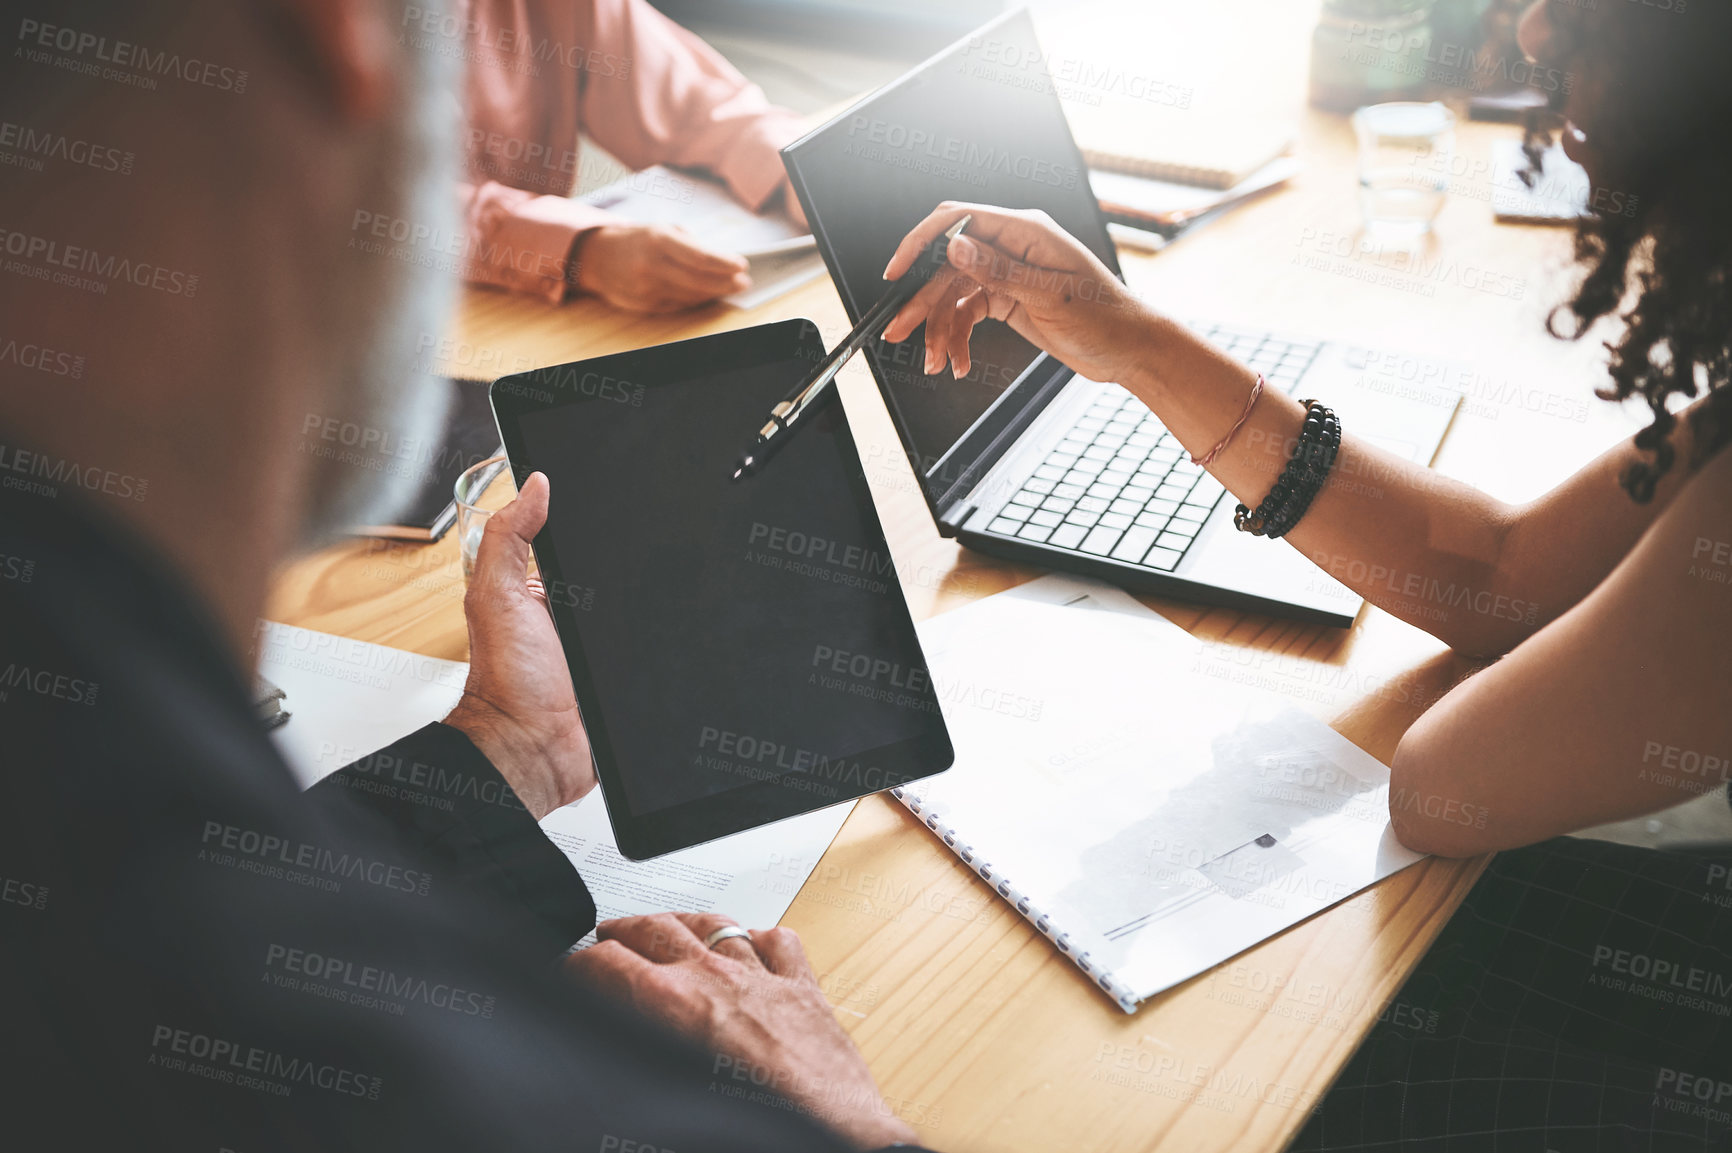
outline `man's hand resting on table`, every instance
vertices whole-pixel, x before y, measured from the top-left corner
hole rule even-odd
[[[787,929],[752,930],[749,940],[732,937],[706,949],[703,937],[733,922],[717,914],[670,913],[610,920],[598,926],[598,943],[568,958],[568,970],[713,1052],[717,1085],[777,1091],[864,1150],[917,1140],[917,1134],[886,1105],[866,1064],[826,1001],[796,933]]]
[[[516,499],[488,520],[465,598],[471,665],[463,696],[444,722],[462,731],[499,771],[536,819],[587,794],[596,784],[594,767],[567,666],[540,584],[527,578],[532,539],[546,521],[550,482],[537,472],[528,479]]]

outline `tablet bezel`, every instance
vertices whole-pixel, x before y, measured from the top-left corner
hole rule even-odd
[[[954,761],[954,750],[929,677],[924,690],[935,726],[916,736],[849,758],[884,770],[884,784],[850,789],[838,781],[833,793],[784,787],[779,781],[808,774],[787,774],[641,815],[631,809],[574,610],[558,593],[574,587],[554,548],[551,529],[545,526],[532,543],[589,741],[618,849],[628,859],[643,860],[854,799],[942,772]],[[608,381],[645,389],[691,383],[716,373],[718,364],[730,370],[800,358],[815,364],[826,355],[822,337],[811,320],[794,319],[513,374],[494,381],[489,390],[495,418],[518,485],[538,468],[528,452],[519,422],[526,417],[602,399]],[[884,534],[843,406],[831,395],[810,419],[837,420],[836,436],[850,490],[869,529],[883,542]],[[899,580],[895,587],[908,656],[927,666]],[[737,430],[744,447],[751,429]]]

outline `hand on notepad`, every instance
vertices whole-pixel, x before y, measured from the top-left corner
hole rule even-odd
[[[927,373],[937,373],[948,361],[958,379],[970,371],[969,338],[976,324],[988,317],[1006,322],[1019,334],[1091,380],[1122,381],[1145,350],[1152,314],[1088,248],[1057,226],[1047,214],[946,201],[903,239],[885,272],[886,279],[897,279],[927,246],[966,213],[973,218],[965,233],[949,241],[949,264],[900,311],[884,332],[884,340],[903,341],[924,321]]]
[[[464,600],[470,651],[470,669],[463,696],[444,722],[464,732],[505,778],[536,819],[587,794],[596,784],[593,762],[565,659],[539,582],[527,578],[532,539],[546,521],[549,487],[545,474],[535,473],[526,481],[516,500],[489,518]]]
[[[579,237],[574,250],[579,287],[621,308],[644,312],[668,312],[698,305],[751,287],[747,261],[741,256],[711,251],[677,228],[623,221],[591,229]]]

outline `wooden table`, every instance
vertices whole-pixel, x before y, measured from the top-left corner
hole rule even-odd
[[[1484,863],[1426,860],[1125,1016],[893,800],[862,800],[782,921],[800,932],[843,1021],[866,1055],[888,1099],[933,1148],[952,1150],[1277,1150],[1290,1139],[1477,877]],[[1311,113],[1301,124],[1305,171],[1288,190],[1231,215],[1157,256],[1124,256],[1129,282],[1168,311],[1479,361],[1489,372],[1471,387],[1436,466],[1511,499],[1533,496],[1632,426],[1592,397],[1596,352],[1544,336],[1543,313],[1563,292],[1568,233],[1492,225],[1484,177],[1463,173],[1440,221],[1430,269],[1357,250],[1352,136],[1344,120]],[[1472,669],[1430,637],[1373,609],[1346,631],[1152,598],[1145,600],[1263,682],[1331,721],[1342,734],[1385,761],[1422,708]],[[435,368],[489,376],[782,318],[810,316],[832,344],[847,328],[839,302],[825,278],[750,313],[715,307],[670,317],[627,316],[587,299],[558,308],[488,291],[469,291],[450,338],[427,350]],[[467,656],[455,533],[434,547],[349,542],[282,572],[267,614],[277,620],[456,660]],[[858,361],[842,375],[843,394],[914,615],[920,619],[1029,580],[1038,570],[977,555],[937,536],[866,369]],[[1462,124],[1457,150],[1472,161],[1513,128]]]

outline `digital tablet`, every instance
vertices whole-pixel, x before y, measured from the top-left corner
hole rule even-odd
[[[513,375],[493,382],[492,403],[515,477],[542,470],[551,482],[549,519],[533,546],[585,723],[617,844],[625,857],[643,859],[920,779],[950,767],[952,745],[846,418],[833,394],[759,474],[735,482],[733,467],[770,410],[826,353],[811,321],[793,320]]]

